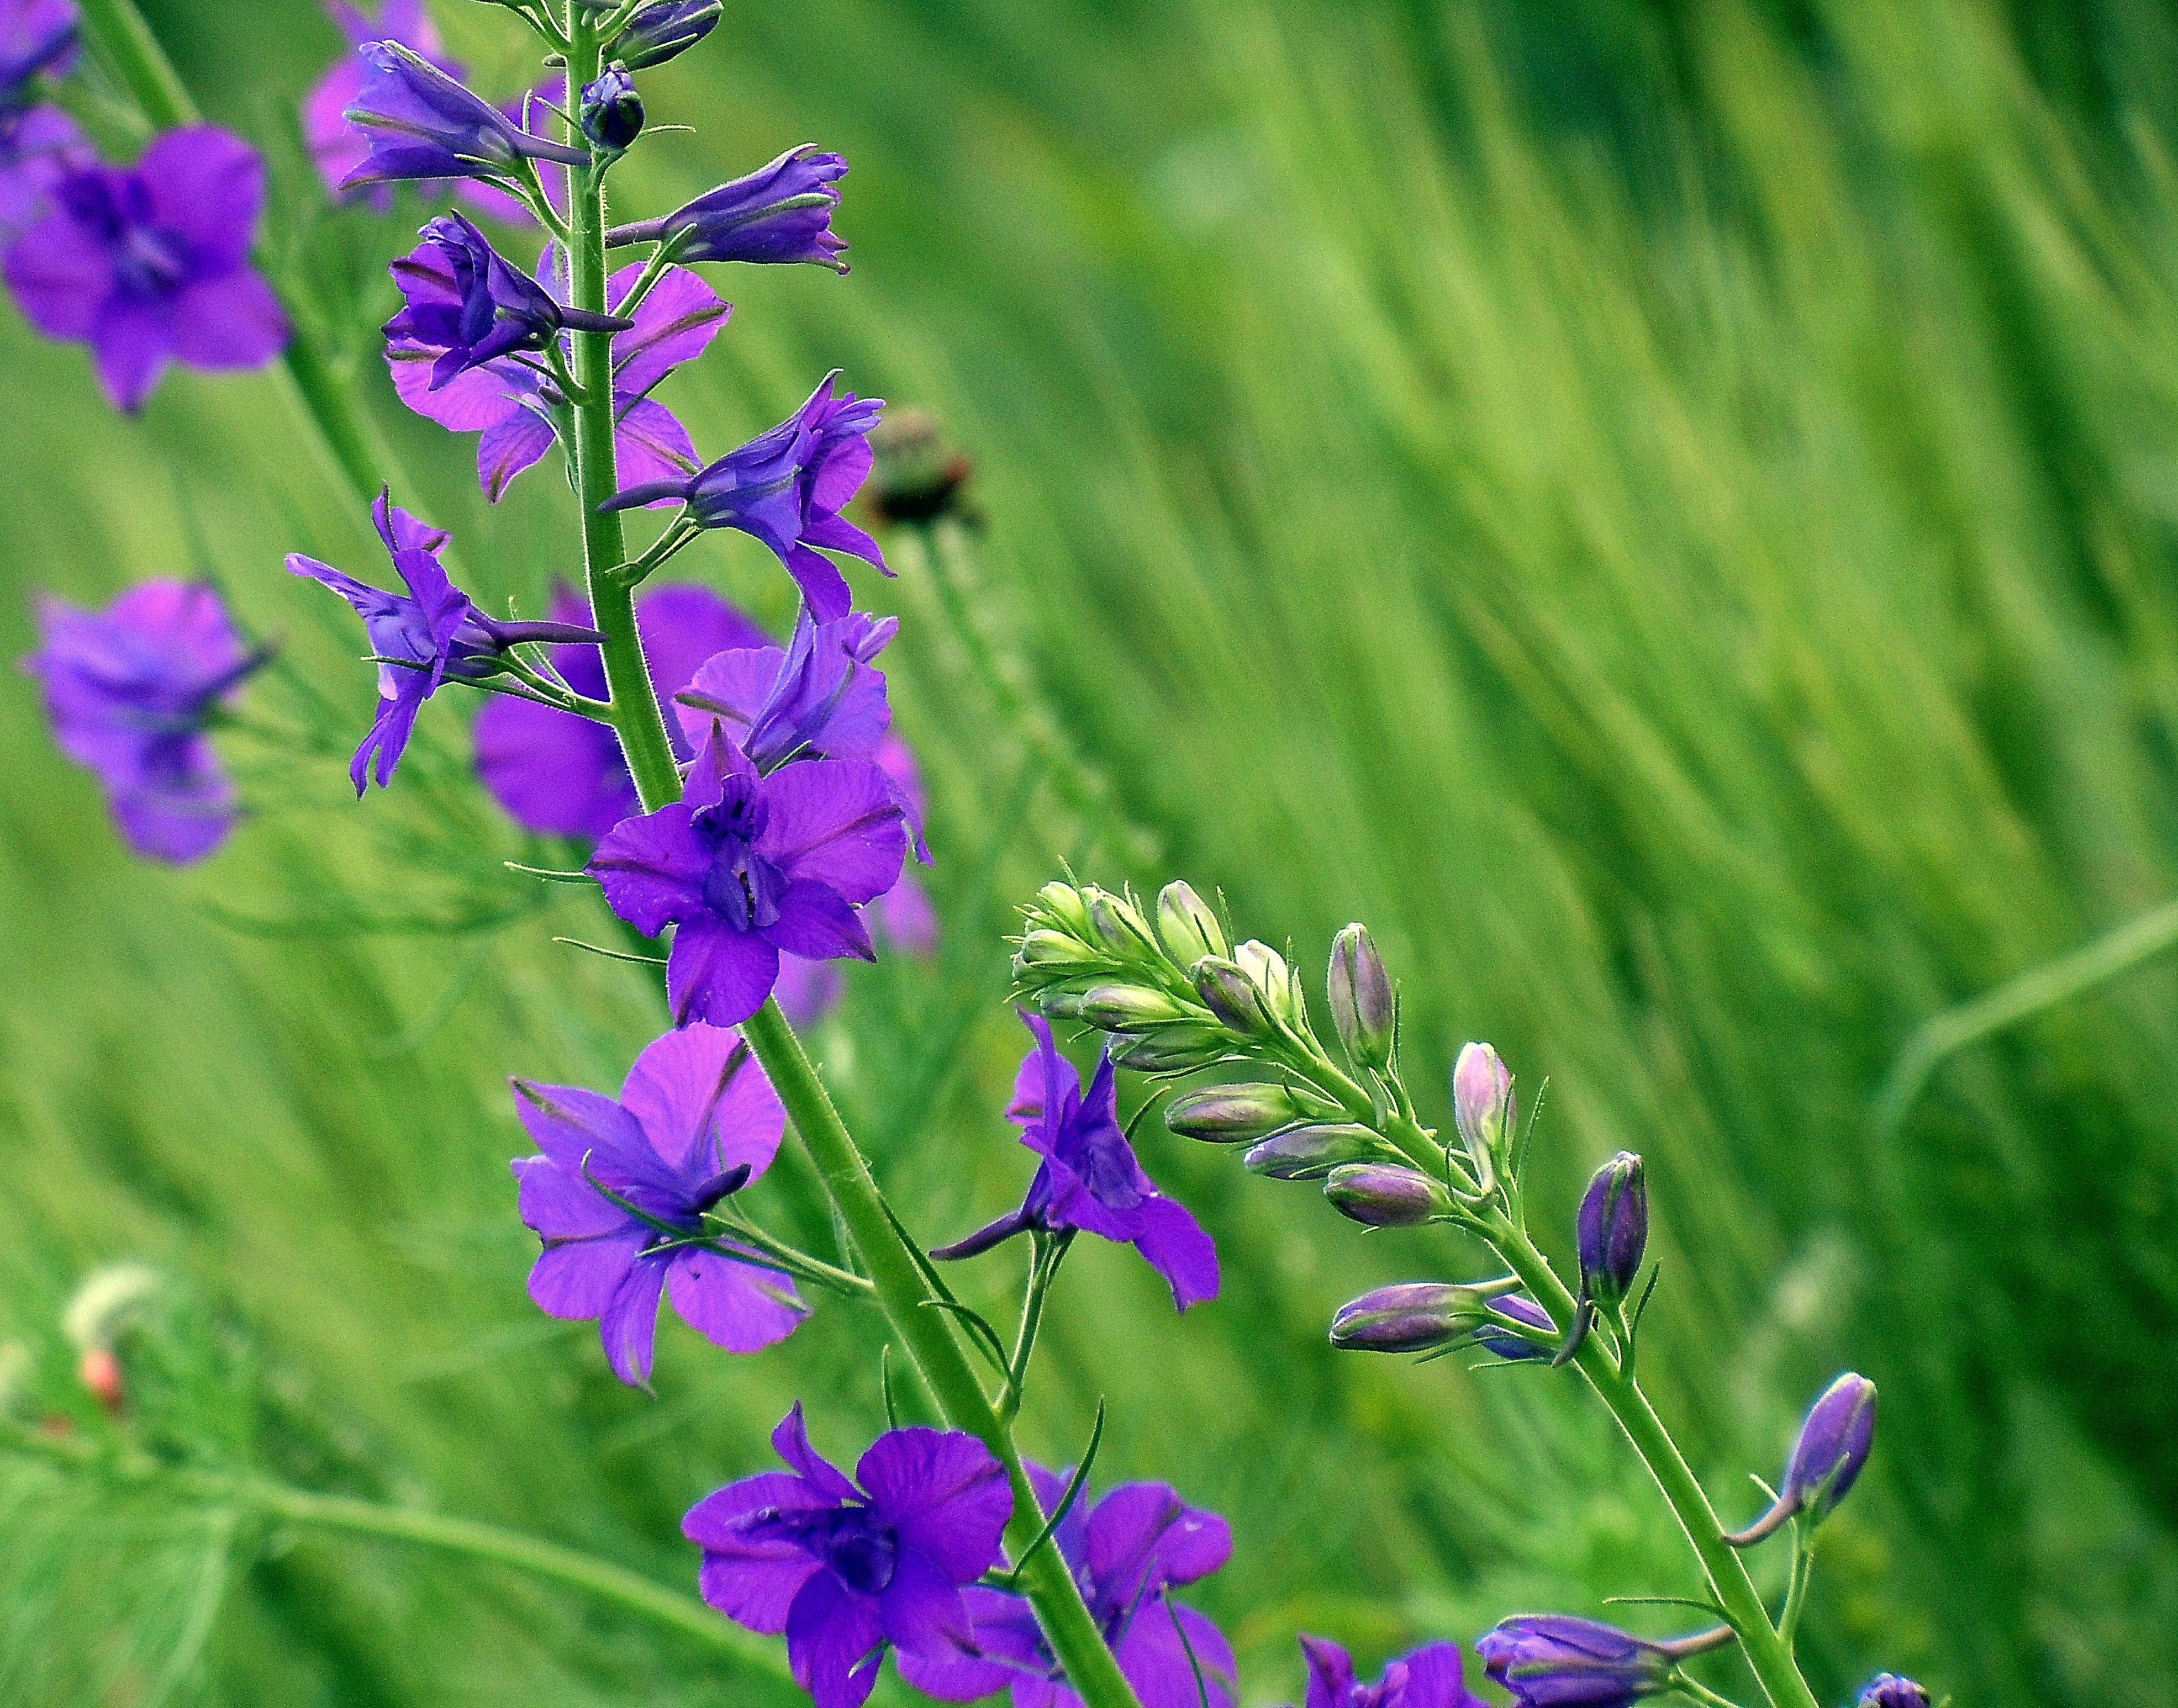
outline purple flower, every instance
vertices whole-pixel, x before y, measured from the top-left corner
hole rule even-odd
[[[1122,1485],[1106,1494],[1086,1515],[1077,1502],[1053,1536],[1108,1645],[1144,1708],[1199,1708],[1205,1692],[1212,1708],[1232,1708],[1234,1662],[1230,1647],[1207,1617],[1168,1599],[1169,1588],[1196,1581],[1222,1568],[1231,1554],[1230,1532],[1223,1518],[1185,1505],[1168,1486],[1146,1482]],[[966,1702],[1011,1688],[1013,1708],[1082,1708],[1047,1645],[1025,1599],[980,1585],[965,1591],[973,1627],[971,1641],[939,1652],[902,1654],[900,1673],[912,1686],[943,1701]],[[1028,1472],[1045,1514],[1057,1510],[1067,1479],[1032,1464]]]
[[[830,761],[788,766],[766,778],[759,774],[721,728],[714,728],[688,772],[683,800],[621,824],[602,842],[586,870],[598,878],[613,909],[648,936],[677,925],[668,963],[668,996],[676,1023],[737,1023],[761,1007],[777,979],[781,952],[813,959],[874,958],[874,949],[856,909],[893,887],[908,846],[902,814],[883,771],[871,762]]]
[[[704,1601],[738,1624],[764,1634],[785,1634],[792,1673],[821,1708],[858,1708],[870,1694],[887,1644],[906,1656],[948,1653],[971,1629],[966,1597],[988,1592],[965,1589],[995,1563],[1014,1501],[1003,1469],[983,1445],[968,1436],[920,1427],[893,1430],[878,1438],[860,1460],[852,1482],[811,1449],[798,1402],[774,1432],[773,1445],[791,1471],[760,1475],[726,1486],[697,1503],[684,1518],[683,1533],[703,1550],[698,1584]]]
[[[640,8],[610,46],[610,55],[630,70],[639,70],[667,62],[696,45],[715,28],[722,14],[721,0],[658,0]]]
[[[339,593],[363,619],[374,655],[383,661],[379,667],[380,703],[373,725],[352,761],[350,774],[360,799],[375,753],[375,781],[384,788],[408,742],[419,707],[447,678],[479,682],[500,672],[506,647],[524,641],[597,642],[604,637],[594,630],[558,623],[501,622],[484,616],[449,579],[436,557],[449,537],[391,505],[384,490],[373,505],[373,520],[408,594],[391,594],[298,553],[287,555],[288,571],[320,581]]]
[[[599,839],[641,808],[614,731],[586,718],[513,696],[492,696],[479,713],[473,728],[478,771],[488,790],[517,823],[535,833]],[[762,645],[763,636],[752,622],[709,590],[691,584],[648,589],[637,601],[638,630],[655,690],[664,700],[693,674],[699,662],[724,648]],[[594,646],[569,645],[555,647],[551,662],[568,686],[586,697],[602,700],[608,691],[602,663]],[[578,595],[563,587],[554,594],[553,619],[575,626],[587,625],[591,613]],[[667,732],[681,761],[692,756],[693,748],[670,721]]]
[[[622,474],[654,481],[683,480],[698,466],[692,440],[671,412],[648,396],[679,364],[697,357],[724,325],[731,309],[694,274],[673,267],[663,274],[613,342],[616,461]],[[385,352],[397,390],[410,408],[452,431],[479,431],[478,477],[488,498],[495,503],[515,477],[542,458],[555,443],[551,412],[565,400],[548,377],[507,356],[488,360],[440,385],[435,376],[445,346],[393,336]],[[438,270],[439,254],[428,244],[394,267],[397,279],[407,270],[435,274],[435,293],[452,289],[451,269]],[[607,300],[617,307],[642,270],[632,265],[612,276]]]
[[[1909,1678],[1886,1673],[1875,1675],[1858,1695],[1856,1708],[1929,1708],[1929,1698],[1926,1689]]]
[[[220,129],[198,125],[156,139],[134,168],[96,166],[68,173],[50,187],[52,208],[6,253],[5,277],[29,321],[46,336],[90,343],[102,385],[117,407],[133,413],[152,389],[169,357],[209,370],[254,368],[272,360],[287,342],[287,323],[269,286],[247,263],[263,196],[263,164],[247,144]]]
[[[77,19],[72,0],[0,0],[0,115],[21,112],[31,106],[37,79],[45,75],[63,75],[71,67],[76,45]]]
[[[768,772],[796,756],[873,759],[891,719],[884,675],[873,661],[898,631],[898,619],[853,612],[835,621],[819,621],[804,605],[789,647],[726,652],[707,662],[676,699],[680,722],[692,735],[718,721],[760,771]]]
[[[1650,1643],[1601,1623],[1568,1616],[1521,1616],[1503,1621],[1474,1645],[1491,1678],[1513,1693],[1519,1708],[1622,1708],[1667,1689],[1677,1657],[1669,1646]]]
[[[1806,1416],[1787,1465],[1776,1502],[1753,1525],[1725,1538],[1734,1546],[1744,1547],[1767,1536],[1793,1515],[1805,1512],[1813,1523],[1820,1523],[1845,1497],[1856,1481],[1871,1451],[1876,1401],[1876,1384],[1854,1372],[1840,1375],[1818,1398]]]
[[[833,395],[835,369],[792,417],[688,477],[639,484],[616,494],[600,508],[616,510],[670,498],[687,505],[688,518],[701,527],[731,527],[750,534],[774,551],[794,577],[818,619],[831,622],[849,614],[851,594],[841,572],[814,547],[850,553],[889,575],[876,542],[840,515],[868,473],[872,461],[867,435],[878,419],[883,401]]]
[[[96,156],[72,118],[57,108],[39,106],[19,110],[0,106],[0,247],[5,247],[47,215],[53,187],[65,177],[96,165]]]
[[[1486,1702],[1464,1687],[1463,1658],[1457,1645],[1442,1642],[1428,1644],[1387,1663],[1377,1684],[1357,1684],[1349,1651],[1334,1642],[1304,1634],[1299,1640],[1308,1666],[1309,1683],[1305,1708],[1487,1708]]]
[[[1085,1096],[1077,1071],[1057,1052],[1048,1020],[1024,1011],[1020,1016],[1037,1040],[1019,1069],[1008,1119],[1023,1128],[1021,1143],[1042,1157],[1022,1206],[934,1256],[949,1261],[976,1255],[1023,1231],[1086,1231],[1115,1242],[1131,1244],[1171,1287],[1178,1310],[1216,1297],[1220,1282],[1214,1244],[1183,1206],[1161,1195],[1146,1174],[1117,1118],[1115,1072],[1108,1050]]]
[[[1472,1330],[1472,1338],[1478,1346],[1508,1361],[1548,1359],[1553,1355],[1548,1346],[1535,1345],[1523,1336],[1494,1323],[1486,1317]],[[1546,1338],[1554,1337],[1557,1330],[1548,1312],[1525,1295],[1512,1294],[1491,1301],[1490,1312],[1523,1325]]]
[[[528,352],[542,352],[559,336],[562,328],[616,333],[631,329],[632,320],[563,307],[533,278],[504,261],[473,223],[459,214],[435,217],[422,229],[423,244],[390,269],[407,302],[382,329],[387,338],[421,350],[436,350],[428,389],[440,390],[465,372]]]
[[[845,158],[807,144],[789,150],[761,169],[714,189],[666,216],[612,228],[607,234],[608,247],[650,242],[661,243],[670,259],[684,262],[813,263],[845,274],[850,268],[837,257],[847,245],[830,231],[829,220],[841,197],[834,184],[849,170]]]
[[[1628,1296],[1638,1275],[1644,1251],[1650,1217],[1643,1165],[1639,1156],[1621,1150],[1597,1170],[1586,1190],[1577,1214],[1577,1252],[1583,1296],[1604,1307],[1612,1307]]]
[[[23,663],[42,683],[46,708],[63,753],[98,775],[123,837],[139,854],[182,865],[204,857],[222,843],[235,819],[234,789],[222,770],[204,730],[270,652],[247,649],[212,587],[157,579],[129,589],[103,612],[88,611],[47,597],[37,602],[41,647]]]
[[[522,1220],[544,1242],[528,1282],[530,1297],[547,1315],[565,1319],[597,1319],[610,1367],[623,1383],[647,1385],[661,1291],[686,1323],[726,1351],[752,1353],[786,1338],[806,1314],[790,1280],[754,1253],[681,1243],[705,1234],[704,1212],[765,1171],[784,1132],[784,1107],[737,1033],[698,1024],[668,1034],[646,1047],[630,1072],[617,1102],[589,1090],[512,1081],[522,1122],[543,1154],[513,1160]]]
[[[527,157],[587,167],[588,152],[535,136],[430,61],[395,40],[380,40],[358,47],[362,69],[355,95],[342,117],[365,132],[366,156],[340,180],[340,190],[395,181],[507,177],[517,160]]]

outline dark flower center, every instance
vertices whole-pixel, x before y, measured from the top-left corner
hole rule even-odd
[[[769,809],[755,779],[738,775],[726,779],[723,797],[716,805],[699,810],[692,817],[695,828],[712,843],[712,862],[703,887],[705,905],[739,931],[759,930],[774,924],[779,915],[778,902],[787,883],[774,865],[756,852],[755,846],[768,824]]]
[[[173,294],[189,277],[189,259],[187,239],[155,224],[149,192],[140,181],[123,173],[93,170],[71,176],[56,188],[55,196],[78,222],[91,230],[111,254],[117,283],[124,297],[139,301],[155,301]]]
[[[756,1514],[750,1530],[787,1541],[823,1563],[850,1591],[864,1596],[878,1596],[889,1585],[895,1572],[898,1550],[897,1533],[880,1523],[868,1508],[856,1505],[814,1511],[793,1511],[772,1509]]]

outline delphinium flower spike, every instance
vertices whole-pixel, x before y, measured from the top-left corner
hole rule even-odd
[[[887,1645],[902,1658],[947,1655],[971,1639],[970,1598],[988,1593],[971,1587],[996,1561],[1013,1501],[1004,1470],[984,1445],[968,1436],[918,1427],[892,1430],[877,1439],[857,1464],[852,1482],[812,1449],[798,1402],[774,1432],[773,1446],[791,1470],[756,1476],[723,1487],[698,1503],[685,1516],[683,1532],[703,1551],[698,1585],[705,1602],[739,1624],[762,1634],[785,1634],[791,1671],[820,1708],[858,1708],[873,1689]]]
[[[849,170],[844,157],[804,145],[786,151],[758,171],[719,187],[665,216],[614,227],[607,235],[608,247],[657,242],[666,257],[682,262],[811,263],[845,274],[849,265],[837,258],[847,245],[830,230],[829,220],[840,199],[835,184]]]
[[[342,117],[364,131],[368,153],[340,182],[341,190],[399,181],[475,178],[513,184],[524,161],[540,160],[586,168],[591,161],[588,151],[535,135],[416,52],[393,40],[380,40],[358,48],[363,69],[355,95]]]
[[[1377,1683],[1365,1685],[1357,1682],[1349,1653],[1338,1643],[1305,1634],[1299,1639],[1307,1664],[1309,1683],[1304,1708],[1488,1708],[1484,1700],[1465,1688],[1463,1656],[1458,1645],[1444,1642],[1430,1643],[1387,1662]]]
[[[1233,1708],[1234,1658],[1227,1640],[1207,1616],[1169,1599],[1169,1590],[1207,1578],[1228,1562],[1232,1547],[1229,1528],[1217,1514],[1189,1506],[1166,1484],[1139,1482],[1114,1487],[1091,1509],[1079,1498],[1053,1531],[1051,1541],[1075,1580],[1103,1637],[1145,1708]],[[941,1701],[969,1702],[1010,1689],[1013,1708],[1082,1708],[1081,1698],[1068,1685],[1026,1601],[999,1589],[979,1586],[966,1591],[973,1637],[944,1651],[902,1654],[900,1672],[911,1685]],[[1027,1470],[1044,1514],[1056,1513],[1070,1479],[1032,1463]]]
[[[1818,1398],[1805,1417],[1787,1462],[1782,1485],[1772,1506],[1751,1525],[1725,1538],[1735,1547],[1748,1547],[1768,1536],[1790,1519],[1803,1514],[1817,1524],[1843,1499],[1857,1479],[1871,1451],[1876,1400],[1876,1385],[1864,1378],[1849,1372],[1838,1377]]]
[[[422,705],[446,679],[484,682],[508,668],[507,648],[523,642],[594,643],[602,638],[596,630],[564,623],[499,621],[484,616],[450,580],[437,557],[449,537],[391,504],[383,490],[373,506],[373,521],[408,593],[387,592],[299,553],[287,559],[289,572],[320,581],[341,595],[362,618],[379,667],[380,704],[371,729],[357,750],[349,772],[359,799],[372,772],[381,788],[390,781]]]
[[[48,337],[90,344],[101,384],[115,407],[133,413],[148,396],[169,360],[216,371],[267,364],[284,348],[289,331],[278,301],[248,260],[264,195],[263,163],[242,140],[213,127],[196,126],[161,134],[133,167],[90,166],[63,175],[49,186],[47,213],[8,248],[3,265],[7,283],[31,325]]]
[[[46,708],[62,750],[99,776],[117,824],[132,849],[147,857],[183,864],[208,856],[225,839],[236,817],[235,793],[205,733],[238,691],[244,678],[267,661],[270,650],[249,648],[235,629],[217,593],[209,585],[156,579],[129,590],[102,612],[88,611],[48,597],[37,603],[41,647],[23,663],[42,684]]]
[[[648,1383],[660,1293],[670,1297],[677,1315],[709,1340],[733,1352],[754,1352],[787,1337],[806,1314],[789,1277],[727,1236],[705,1245],[707,1212],[765,1171],[780,1143],[785,1117],[781,1103],[737,1033],[696,1025],[660,1037],[639,1056],[616,1101],[591,1091],[512,1080],[519,1117],[542,1154],[513,1160],[523,1220],[544,1241],[528,1285],[532,1300],[550,1317],[597,1320],[610,1366],[623,1383]]]
[[[1159,1192],[1143,1170],[1117,1117],[1115,1069],[1108,1052],[1085,1094],[1077,1071],[1056,1050],[1048,1021],[1025,1012],[1021,1017],[1037,1040],[1021,1066],[1007,1118],[1022,1128],[1021,1143],[1042,1158],[1021,1205],[975,1233],[931,1255],[944,1261],[974,1256],[1021,1233],[1086,1231],[1117,1243],[1130,1244],[1169,1285],[1179,1311],[1217,1296],[1219,1276],[1214,1245],[1185,1208]]]

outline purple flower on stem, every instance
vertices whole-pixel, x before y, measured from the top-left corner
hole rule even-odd
[[[0,248],[9,244],[46,215],[51,205],[51,191],[62,179],[96,166],[96,157],[72,118],[57,108],[39,106],[19,111],[0,106]]]
[[[659,243],[670,259],[684,262],[812,263],[845,274],[849,265],[837,258],[847,244],[831,232],[829,221],[841,197],[834,185],[849,170],[845,158],[807,144],[789,150],[761,169],[714,189],[666,216],[612,228],[605,236],[609,248],[638,243]]]
[[[1751,1525],[1724,1538],[1736,1547],[1747,1547],[1768,1536],[1793,1515],[1805,1513],[1812,1523],[1820,1523],[1844,1498],[1856,1481],[1871,1451],[1876,1401],[1876,1384],[1854,1372],[1840,1375],[1819,1397],[1808,1412],[1787,1464],[1783,1482],[1775,1503]]]
[[[867,436],[878,418],[882,401],[834,394],[835,369],[793,417],[687,478],[641,483],[616,494],[600,508],[615,510],[671,499],[685,504],[688,521],[702,528],[730,527],[751,534],[774,552],[794,577],[818,621],[834,621],[849,614],[852,596],[844,576],[816,547],[851,554],[889,576],[876,542],[840,514],[868,474],[872,460]]]
[[[1080,1586],[1085,1603],[1144,1708],[1199,1708],[1205,1694],[1212,1708],[1232,1708],[1234,1659],[1228,1642],[1207,1616],[1169,1600],[1168,1589],[1207,1577],[1224,1565],[1231,1552],[1230,1531],[1222,1517],[1185,1505],[1167,1485],[1142,1482],[1113,1488],[1085,1515],[1081,1501],[1066,1513],[1052,1539]],[[910,1684],[943,1701],[970,1702],[1010,1688],[1014,1708],[1081,1708],[1024,1599],[1002,1591],[977,1585],[965,1591],[972,1624],[972,1641],[939,1651],[902,1655],[900,1671]],[[1044,1513],[1055,1512],[1066,1488],[1065,1477],[1032,1464],[1027,1469]]]
[[[539,159],[584,168],[590,163],[588,152],[536,136],[419,54],[395,40],[365,42],[357,51],[363,68],[355,95],[342,117],[364,132],[367,154],[339,183],[340,190],[396,181],[477,178],[506,182],[523,159]]]
[[[289,336],[286,319],[269,286],[247,263],[263,196],[263,164],[247,144],[220,129],[196,125],[156,139],[134,168],[94,166],[63,176],[50,186],[51,210],[7,251],[6,279],[30,324],[50,338],[86,341],[92,347],[101,383],[115,407],[133,413],[152,389],[168,359],[214,370],[260,367],[278,354]]]
[[[534,280],[501,258],[474,225],[457,213],[435,218],[422,229],[423,244],[390,269],[407,302],[382,329],[387,338],[420,349],[439,351],[431,369],[429,390],[441,390],[465,372],[525,352],[544,352],[557,340],[563,328],[612,333],[630,330],[632,319],[563,307]]]
[[[498,696],[482,707],[473,729],[478,771],[486,788],[516,823],[535,833],[600,839],[621,821],[640,812],[639,799],[612,728],[582,716],[512,696]],[[637,600],[638,629],[655,690],[664,701],[693,675],[699,663],[723,649],[762,645],[765,637],[752,622],[709,590],[692,584],[647,589]],[[565,645],[553,648],[552,663],[566,685],[586,698],[604,699],[608,690],[602,663],[594,646]],[[553,619],[574,626],[586,625],[591,613],[580,597],[563,586],[554,594]],[[667,730],[680,761],[692,758],[693,746],[670,722]]]
[[[672,413],[648,396],[677,365],[696,357],[725,325],[731,308],[692,272],[673,267],[665,271],[613,339],[616,462],[622,473],[655,481],[683,480],[698,466],[692,440]],[[447,345],[394,335],[385,352],[397,390],[408,407],[454,432],[481,431],[478,456],[479,480],[488,499],[496,503],[513,478],[543,458],[555,441],[554,413],[566,401],[550,377],[507,355],[486,360],[440,384],[435,376]],[[405,288],[442,297],[454,287],[451,270],[429,243],[392,269]],[[617,307],[642,270],[632,265],[612,276],[607,300]]]
[[[676,1023],[736,1024],[757,1011],[774,988],[782,952],[812,959],[874,958],[874,949],[856,909],[890,889],[899,876],[908,842],[901,812],[884,772],[867,761],[829,761],[788,766],[767,778],[760,775],[721,728],[714,728],[687,772],[683,800],[619,825],[602,843],[585,870],[598,879],[613,910],[648,936],[677,925],[668,962],[668,997]]]
[[[41,647],[23,663],[42,683],[46,708],[62,751],[99,776],[118,826],[132,849],[143,856],[182,864],[207,856],[226,838],[236,816],[234,791],[204,733],[249,674],[268,661],[269,651],[248,649],[210,585],[156,579],[131,588],[101,613],[85,610],[48,597],[37,603]]]
[[[37,79],[45,75],[63,75],[71,67],[76,46],[77,20],[73,0],[0,0],[0,114],[22,112],[32,105]]]
[[[1484,1700],[1464,1687],[1463,1657],[1457,1645],[1442,1642],[1426,1645],[1387,1663],[1379,1683],[1369,1686],[1357,1683],[1349,1653],[1338,1643],[1304,1634],[1299,1640],[1308,1665],[1309,1682],[1305,1708],[1488,1708]]]
[[[408,591],[406,597],[383,591],[299,553],[287,555],[289,572],[320,581],[341,595],[361,617],[379,666],[380,705],[371,728],[354,755],[349,773],[360,799],[376,755],[375,780],[381,788],[388,783],[412,731],[419,707],[447,678],[477,682],[501,673],[507,647],[526,641],[598,643],[605,637],[594,629],[555,622],[501,622],[484,616],[449,579],[436,556],[449,537],[391,505],[384,490],[373,505],[373,521]]]
[[[705,1212],[765,1171],[783,1135],[784,1107],[737,1033],[695,1025],[655,1040],[638,1058],[616,1101],[589,1090],[512,1081],[519,1117],[542,1154],[513,1160],[523,1222],[542,1237],[543,1250],[528,1280],[531,1299],[548,1315],[564,1319],[598,1319],[609,1365],[623,1383],[647,1384],[661,1292],[688,1325],[726,1351],[752,1353],[786,1338],[807,1313],[789,1278],[725,1233],[707,1247]]]
[[[1474,1645],[1490,1678],[1511,1692],[1519,1708],[1623,1708],[1667,1689],[1678,1658],[1689,1648],[1648,1642],[1604,1624],[1570,1616],[1522,1616],[1504,1620]]]
[[[692,734],[719,722],[759,770],[767,773],[794,757],[873,759],[891,719],[884,674],[873,662],[898,632],[899,619],[854,612],[835,621],[818,621],[804,605],[789,647],[728,651],[706,662],[686,689],[675,696],[680,722]]]
[[[1022,1205],[965,1239],[931,1254],[944,1261],[975,1256],[1022,1232],[1086,1231],[1117,1243],[1130,1244],[1169,1285],[1179,1310],[1217,1296],[1220,1280],[1214,1244],[1184,1207],[1160,1193],[1142,1169],[1117,1116],[1115,1072],[1108,1050],[1085,1096],[1076,1069],[1058,1053],[1048,1020],[1024,1011],[1020,1016],[1037,1040],[1021,1066],[1007,1118],[1023,1128],[1021,1143],[1042,1158]]]
[[[1925,1688],[1908,1678],[1886,1673],[1877,1675],[1864,1686],[1857,1698],[1856,1708],[1929,1708],[1930,1699]]]
[[[765,1634],[785,1634],[791,1671],[820,1708],[858,1708],[872,1691],[887,1644],[903,1656],[947,1653],[970,1635],[969,1586],[995,1563],[1014,1501],[1003,1468],[982,1443],[966,1435],[917,1427],[881,1435],[858,1461],[853,1482],[812,1449],[798,1402],[774,1432],[773,1446],[791,1468],[729,1484],[697,1503],[684,1518],[683,1533],[703,1550],[698,1584],[704,1601],[739,1625]]]

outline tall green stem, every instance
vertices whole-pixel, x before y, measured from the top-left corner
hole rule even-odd
[[[626,557],[621,516],[599,509],[617,490],[610,333],[579,331],[572,335],[575,377],[583,394],[573,407],[577,494],[582,512],[585,572],[594,626],[607,637],[600,648],[613,709],[612,720],[643,804],[651,810],[678,798],[676,765],[640,645],[632,588],[615,573]],[[597,314],[605,310],[606,277],[603,187],[596,174],[579,167],[568,169],[572,306]],[[567,7],[567,112],[579,112],[583,88],[598,76],[601,60],[597,14],[571,0]]]
[[[1773,1708],[1820,1708],[1785,1640],[1780,1636],[1737,1552],[1724,1542],[1721,1525],[1699,1482],[1636,1381],[1621,1373],[1601,1339],[1591,1334],[1576,1356],[1574,1364],[1618,1421],[1622,1430],[1649,1469],[1698,1558],[1711,1592],[1737,1634],[1751,1667]],[[1483,1231],[1535,1300],[1562,1324],[1571,1321],[1576,1301],[1522,1227],[1497,1215]]]

